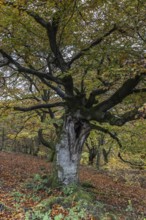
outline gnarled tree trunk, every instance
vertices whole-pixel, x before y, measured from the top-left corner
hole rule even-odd
[[[90,132],[90,126],[88,122],[86,121],[82,121],[81,119],[77,119],[71,116],[67,116],[64,122],[60,139],[60,141],[56,146],[56,155],[58,175],[59,181],[64,184],[67,185],[71,183],[77,183],[78,181],[78,168],[82,151],[83,145]]]

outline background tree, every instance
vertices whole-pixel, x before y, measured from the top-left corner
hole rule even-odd
[[[49,149],[49,153],[48,157],[52,162],[54,155],[54,143],[56,138],[56,134],[55,130],[59,126],[55,122],[54,114],[50,109],[48,110],[33,111],[33,112],[22,114],[21,112],[17,112],[12,110],[12,106],[13,106],[25,100],[25,105],[28,101],[28,105],[31,100],[31,105],[35,101],[40,101],[41,98],[46,103],[50,97],[49,95],[49,91],[46,92],[44,88],[40,95],[39,89],[42,89],[37,87],[36,93],[32,92],[29,85],[29,91],[23,87],[23,91],[10,88],[7,86],[3,87],[3,92],[1,92],[0,112],[1,118],[0,134],[1,140],[0,142],[1,150],[11,150],[19,152],[28,153],[34,155],[46,155],[47,150],[42,145]],[[48,119],[50,126],[47,126]],[[24,93],[25,90],[25,95]]]
[[[59,110],[63,114],[60,118],[63,122],[62,127],[60,131],[58,144],[56,146],[56,160],[58,172],[58,178],[63,184],[67,184],[78,181],[78,167],[83,146],[92,129],[102,130],[104,124],[122,126],[127,122],[140,118],[140,112],[139,110],[145,101],[145,99],[137,103],[134,102],[135,93],[145,92],[145,85],[144,81],[146,71],[144,57],[145,35],[144,28],[146,24],[145,15],[145,2],[136,0],[118,2],[108,1],[68,1],[11,1],[7,0],[1,5],[0,14],[2,18],[0,29],[1,49],[0,48],[1,59],[0,64],[2,77],[6,79],[8,74],[10,79],[14,74],[20,82],[21,90],[24,86],[25,82],[38,82],[53,92],[48,103],[41,101],[25,107],[24,106],[25,100],[22,101],[23,105],[19,103],[14,109],[25,112],[42,109],[50,109]],[[34,84],[32,89],[35,90]]]

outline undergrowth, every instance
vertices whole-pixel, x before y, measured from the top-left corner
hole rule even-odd
[[[36,174],[30,182],[26,184],[26,187],[31,188],[32,191],[38,192],[43,190],[48,193],[48,198],[43,200],[34,207],[26,212],[25,216],[25,220],[89,220],[93,219],[98,220],[120,220],[123,215],[125,220],[146,220],[143,215],[138,216],[134,213],[134,209],[131,204],[130,199],[126,209],[118,211],[113,207],[109,207],[105,204],[98,202],[94,194],[94,188],[91,183],[86,182],[81,185],[72,184],[67,186],[63,186],[56,182],[54,188],[54,180],[51,176],[43,175]]]

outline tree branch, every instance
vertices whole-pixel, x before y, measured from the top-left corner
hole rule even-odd
[[[99,89],[95,90],[91,92],[87,102],[86,107],[88,108],[92,107],[93,104],[95,104],[95,100],[96,96],[103,94],[109,90],[107,89]]]
[[[59,107],[64,106],[65,103],[63,102],[56,102],[58,103],[46,104],[41,104],[33,106],[28,107],[24,108],[26,107],[14,107],[14,110],[21,111],[25,112],[39,109],[44,108],[51,108],[61,106]]]
[[[141,93],[146,92],[146,88],[143,88],[139,89],[135,89],[130,93]]]
[[[8,55],[6,52],[1,49],[0,48],[0,52],[4,58],[7,58],[9,62],[13,64],[18,70],[20,72],[31,74],[36,76],[40,78],[40,79],[43,78],[44,78],[57,83],[62,84],[62,82],[57,78],[52,76],[51,74],[47,73],[40,72],[36,70],[24,67],[19,64],[21,63],[19,63],[15,60],[11,57],[13,56]]]
[[[140,107],[138,107],[134,109],[127,112],[122,115],[117,116],[115,115],[110,114],[112,113],[107,113],[106,118],[107,119],[106,122],[107,122],[111,125],[121,126],[128,122],[139,119],[140,118],[146,119],[144,118],[146,118],[146,114],[145,109],[142,111],[140,111]]]
[[[123,147],[119,139],[116,134],[116,133],[111,132],[107,129],[97,125],[91,124],[91,128],[94,129],[95,129],[109,135],[110,137],[116,141],[120,148],[121,149]]]
[[[90,50],[90,49],[102,42],[105,38],[111,34],[116,30],[117,30],[117,28],[115,24],[114,27],[102,36],[99,38],[98,38],[94,41],[87,47],[83,49],[78,53],[74,56],[68,64],[69,64],[70,67],[74,61],[78,59],[82,56],[86,54],[84,53]]]
[[[41,81],[53,90],[62,98],[64,99],[66,96],[65,94],[60,88],[53,85],[44,79],[41,79]]]
[[[50,141],[50,142],[44,138],[43,133],[43,129],[39,129],[38,132],[38,137],[42,144],[48,148],[54,151],[55,150],[55,146],[54,148],[53,142]]]
[[[59,24],[60,16],[58,11],[54,13],[54,15],[52,19],[52,22],[47,22],[37,14],[36,13],[27,11],[27,14],[34,18],[37,23],[38,23],[46,29],[49,40],[50,47],[52,51],[55,56],[56,62],[55,64],[60,68],[62,72],[65,72],[68,68],[68,66],[63,57],[59,49],[59,46],[57,45],[56,38],[57,33]]]
[[[116,141],[120,148],[121,150],[123,147],[119,139],[120,138],[118,138],[116,133],[111,132],[107,129],[97,125],[93,125],[92,123],[91,128],[92,128],[102,132],[106,134],[110,135],[110,137]],[[120,151],[118,154],[119,159],[123,162],[127,163],[133,166],[141,166],[139,167],[144,166],[144,163],[140,164],[136,164],[131,162],[124,159],[123,158],[121,155]]]
[[[121,155],[120,151],[118,154],[118,156],[122,162],[123,161],[125,163],[127,163],[133,166],[142,167],[146,164],[143,163],[139,164],[133,163],[130,161],[128,161],[124,159],[123,158]]]
[[[31,11],[31,12],[27,10],[26,9],[27,14],[34,18],[36,21],[38,23],[45,28],[47,28],[47,27],[49,24],[49,22],[47,22],[41,17],[37,14]]]
[[[4,63],[2,63],[1,62],[0,67],[3,67],[9,65],[10,62],[8,61]]]
[[[118,104],[122,102],[124,98],[125,98],[132,93],[134,88],[137,86],[145,72],[144,72],[140,74],[135,76],[134,77],[129,79],[125,81],[121,87],[108,99],[95,106],[93,109],[94,111],[98,111],[105,112],[107,111]]]

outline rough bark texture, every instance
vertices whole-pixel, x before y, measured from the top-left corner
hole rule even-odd
[[[89,124],[85,121],[78,120],[74,118],[71,116],[67,116],[63,126],[60,142],[56,145],[56,153],[57,159],[58,175],[59,181],[64,184],[67,185],[71,183],[77,183],[78,181],[78,167],[80,160],[83,145],[90,132],[90,128]]]

